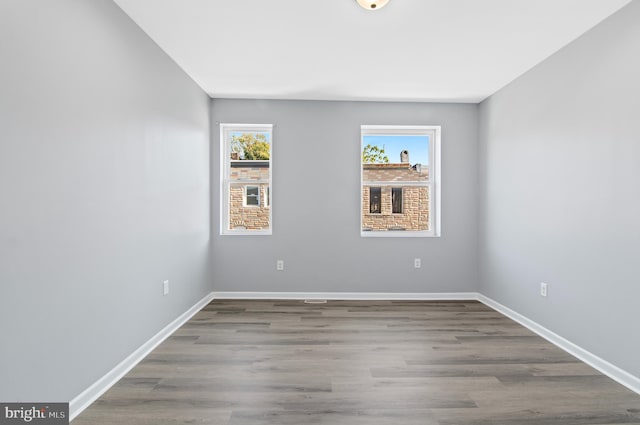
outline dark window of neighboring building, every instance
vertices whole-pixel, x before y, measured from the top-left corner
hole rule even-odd
[[[246,189],[246,197],[245,204],[248,206],[259,206],[259,187],[257,186],[247,186]]]
[[[369,188],[370,194],[370,213],[381,213],[381,188],[379,187],[371,187]]]
[[[392,188],[392,213],[402,213],[403,211],[403,190],[400,186],[400,188]]]

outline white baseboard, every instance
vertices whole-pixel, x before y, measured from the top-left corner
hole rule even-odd
[[[355,293],[349,292],[229,292],[224,291],[213,293],[215,299],[258,299],[301,300],[310,299],[315,300],[319,299],[334,300],[365,300],[369,301],[374,300],[478,300],[479,294],[475,292],[457,293],[379,293],[359,292]]]
[[[633,375],[599,357],[544,327],[534,321],[483,295],[479,294],[478,300],[488,306],[522,325],[545,339],[555,345],[589,365],[602,373],[640,395],[640,378]]]
[[[214,299],[214,293],[209,293],[184,313],[170,323],[121,362],[105,375],[69,402],[69,415],[71,421],[116,383],[160,344],[198,312]]]

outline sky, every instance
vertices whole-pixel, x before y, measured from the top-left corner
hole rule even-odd
[[[361,150],[368,144],[376,145],[380,148],[384,147],[385,153],[388,157],[390,163],[400,163],[400,152],[407,149],[409,153],[409,161],[411,165],[419,163],[424,165],[428,165],[429,137],[425,135],[416,136],[416,135],[399,136],[393,135],[364,135]]]

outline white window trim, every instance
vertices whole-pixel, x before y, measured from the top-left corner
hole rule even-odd
[[[430,198],[429,231],[363,231],[362,196],[361,194],[360,223],[360,237],[441,237],[441,205],[442,201],[441,184],[441,126],[389,125],[362,125],[360,143],[360,169],[361,175],[360,194],[364,185],[373,186],[424,186],[429,188]],[[430,161],[429,182],[392,182],[364,181],[364,176],[362,164],[362,149],[364,137],[372,135],[426,135],[430,137],[429,154]],[[404,192],[403,194],[403,208],[404,206]]]
[[[230,181],[228,177],[230,174],[230,147],[227,141],[228,134],[232,132],[259,132],[270,133],[270,157],[268,186],[272,188],[273,154],[273,124],[248,124],[220,123],[220,195],[220,235],[272,235],[273,225],[271,201],[269,207],[269,221],[270,225],[269,229],[259,230],[233,229],[229,229]],[[252,186],[259,186],[259,183],[267,183],[267,181],[256,181]],[[245,192],[243,202],[246,203],[246,194]],[[237,183],[246,183],[238,181]]]

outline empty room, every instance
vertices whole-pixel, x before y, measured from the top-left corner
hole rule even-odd
[[[640,423],[640,0],[278,0],[0,0],[0,424],[251,424],[592,425]]]

